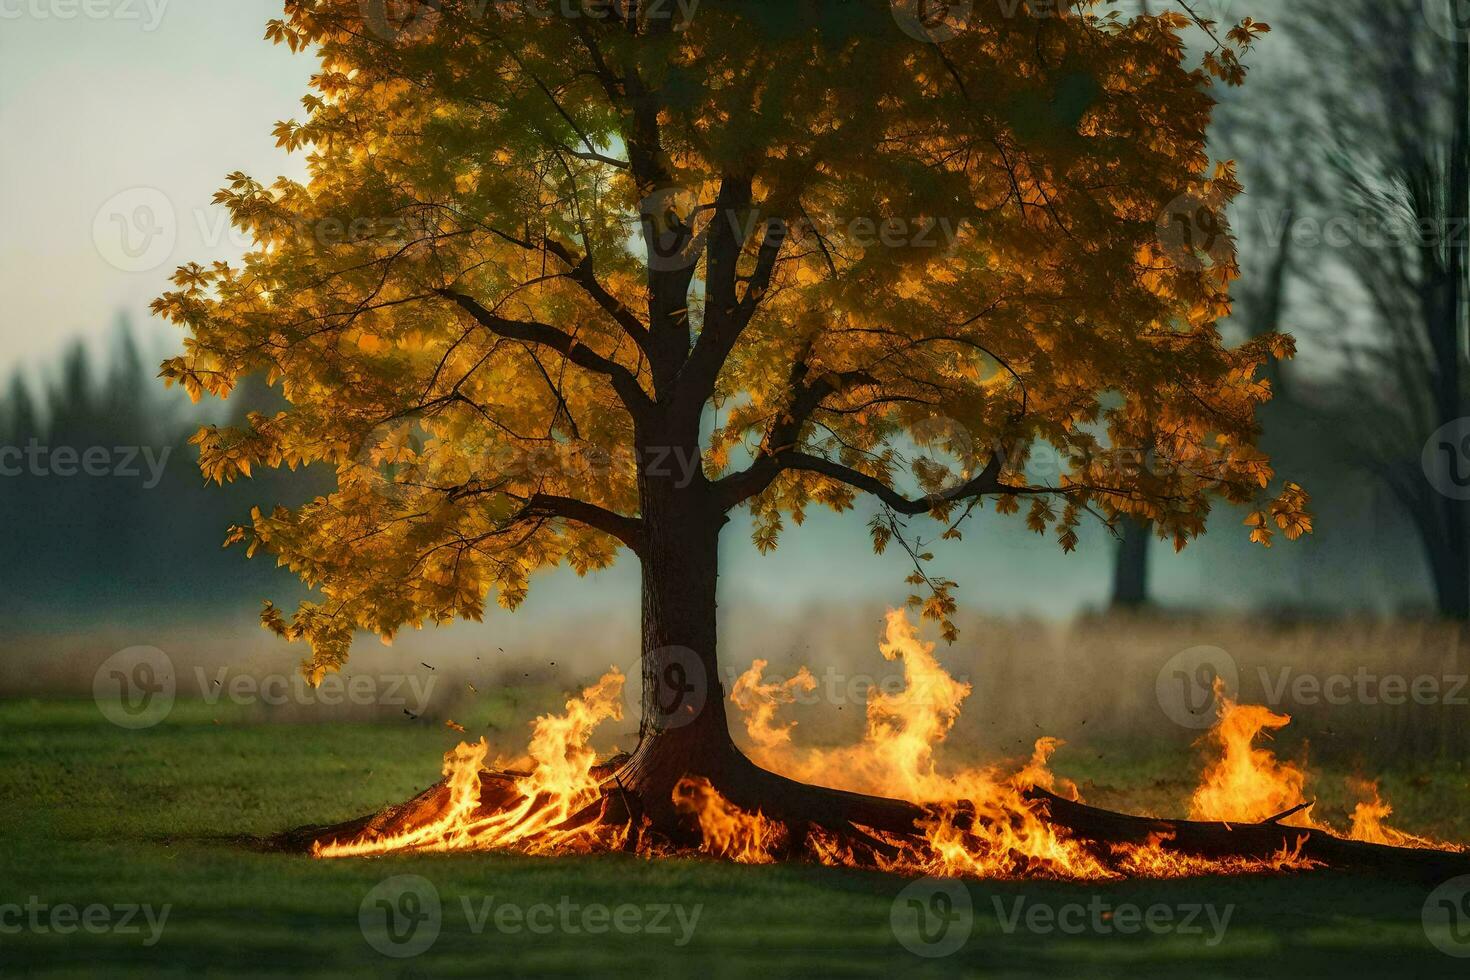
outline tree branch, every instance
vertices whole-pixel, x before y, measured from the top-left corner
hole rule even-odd
[[[626,408],[635,416],[643,414],[652,404],[635,377],[629,369],[599,354],[563,331],[544,323],[513,320],[496,315],[470,296],[442,288],[437,294],[455,303],[494,335],[542,345],[560,353],[569,361],[585,369],[608,377]]]
[[[628,517],[587,502],[572,498],[548,494],[536,493],[528,500],[517,517],[550,516],[574,521],[608,534],[616,538],[636,553],[641,553],[643,538],[643,520],[636,518]]]
[[[879,479],[834,461],[805,453],[791,451],[764,457],[742,473],[718,481],[715,486],[723,504],[729,508],[763,491],[784,470],[795,470],[818,473],[874,496],[895,512],[907,515],[927,514],[946,505],[990,493],[1025,494],[1060,492],[1052,488],[1013,487],[998,482],[1003,457],[997,452],[982,472],[968,482],[949,490],[919,498],[906,497]]]

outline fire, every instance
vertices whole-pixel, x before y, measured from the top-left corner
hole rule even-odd
[[[1384,820],[1392,813],[1393,807],[1381,799],[1379,788],[1376,781],[1360,779],[1349,780],[1349,785],[1359,798],[1352,814],[1350,834],[1351,839],[1365,842],[1407,847],[1420,847],[1442,849],[1460,849],[1454,845],[1407,833],[1387,826]]]
[[[1308,774],[1300,765],[1278,759],[1270,750],[1256,745],[1256,740],[1290,724],[1291,718],[1257,705],[1242,705],[1226,696],[1218,680],[1215,690],[1218,715],[1216,724],[1203,739],[1212,757],[1191,800],[1190,819],[1243,823],[1261,821],[1296,810],[1278,821],[1284,825],[1326,830],[1359,842],[1460,851],[1460,846],[1414,835],[1389,827],[1385,822],[1393,807],[1382,799],[1376,781],[1350,777],[1348,786],[1358,798],[1348,831],[1344,834],[1312,818],[1312,808],[1303,793]]]
[[[1067,835],[1027,793],[1038,789],[1080,802],[1077,786],[1052,774],[1049,759],[1064,743],[1050,736],[1037,739],[1031,756],[1013,767],[946,765],[939,755],[973,688],[947,673],[902,610],[888,614],[880,652],[903,669],[904,685],[898,692],[869,692],[864,735],[855,744],[830,748],[797,746],[792,737],[795,722],[777,720],[781,709],[817,685],[805,667],[786,682],[764,680],[766,661],[757,659],[732,687],[731,700],[741,712],[754,763],[802,782],[914,802],[924,810],[917,834],[895,835],[864,827],[792,826],[734,805],[704,778],[685,777],[673,790],[674,809],[698,829],[703,854],[740,863],[765,864],[789,857],[910,874],[1087,879],[1277,872],[1317,866],[1302,853],[1312,831],[1330,830],[1315,821],[1304,797],[1307,771],[1257,743],[1292,720],[1263,707],[1236,703],[1217,688],[1218,721],[1203,740],[1207,762],[1190,803],[1190,819],[1234,823],[1278,822],[1304,831],[1267,859],[1206,859],[1176,853],[1164,834],[1140,844],[1094,845]],[[626,820],[605,819],[610,769],[600,768],[589,740],[599,724],[621,717],[624,676],[615,669],[566,703],[564,713],[540,716],[533,724],[528,749],[512,770],[486,767],[486,740],[462,743],[444,756],[443,783],[406,805],[386,812],[350,839],[315,844],[315,856],[336,857],[414,851],[509,849],[536,854],[629,850],[646,855],[672,853],[671,843]],[[1359,780],[1350,836],[1354,840],[1414,847],[1451,847],[1387,827],[1390,808],[1374,783]]]
[[[1291,718],[1258,705],[1241,705],[1226,696],[1218,678],[1214,688],[1219,717],[1204,740],[1217,755],[1203,773],[1201,784],[1194,792],[1190,806],[1190,819],[1245,823],[1260,822],[1281,814],[1305,802],[1302,791],[1306,781],[1306,773],[1294,764],[1278,760],[1269,750],[1255,747],[1256,739],[1290,723]],[[1285,824],[1312,827],[1309,808],[1282,819]]]
[[[674,801],[679,812],[693,815],[697,819],[702,835],[701,851],[738,863],[751,864],[766,864],[774,862],[773,852],[786,836],[784,825],[764,818],[760,813],[750,814],[732,805],[705,779],[696,777],[683,779],[675,788]]]
[[[1048,759],[1064,743],[1048,736],[1037,740],[1031,758],[1013,773],[998,767],[942,767],[937,756],[973,687],[946,672],[934,655],[935,645],[922,641],[903,610],[889,612],[880,649],[885,658],[902,664],[905,684],[897,693],[870,693],[865,736],[855,745],[831,749],[796,747],[790,737],[791,727],[774,724],[776,709],[793,700],[796,689],[808,689],[805,670],[784,684],[762,682],[765,663],[759,660],[737,681],[731,699],[743,710],[753,762],[801,781],[870,794],[901,797],[926,805],[930,815],[922,824],[923,846],[900,844],[895,855],[876,857],[875,863],[886,870],[909,873],[987,877],[1039,876],[1087,879],[1117,877],[1124,873],[1164,876],[1223,870],[1219,862],[1190,861],[1154,845],[1122,848],[1115,858],[1119,867],[1058,831],[1022,794],[1035,786],[1078,800],[1077,787],[1051,773]],[[827,863],[859,863],[851,852],[830,852],[816,846],[816,857]],[[1260,870],[1263,863],[1242,861],[1227,870]]]
[[[748,670],[737,679],[731,690],[731,701],[744,713],[747,732],[754,743],[768,749],[790,741],[795,722],[779,725],[772,723],[779,705],[794,702],[797,691],[810,692],[816,688],[817,682],[806,667],[801,668],[795,676],[783,683],[779,682],[762,683],[763,673],[769,662],[758,658]]]
[[[509,803],[487,809],[482,806],[483,773],[488,746],[483,737],[477,743],[462,743],[445,755],[443,770],[449,797],[423,824],[384,837],[370,834],[353,841],[317,844],[312,851],[318,857],[356,856],[406,850],[440,851],[518,848],[530,853],[595,850],[622,846],[628,831],[599,824],[592,811],[601,797],[600,782],[592,773],[597,759],[588,743],[593,730],[603,721],[621,719],[624,675],[615,668],[577,697],[566,701],[566,714],[541,716],[535,720],[528,752],[529,772],[513,780]]]

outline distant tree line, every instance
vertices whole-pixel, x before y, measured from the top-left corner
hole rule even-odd
[[[247,520],[251,505],[267,506],[315,492],[311,475],[270,472],[227,488],[205,488],[190,438],[205,419],[180,393],[165,391],[126,323],[118,325],[108,356],[97,359],[80,342],[65,350],[57,371],[26,375],[17,369],[0,391],[0,513],[5,531],[0,541],[0,581],[9,628],[48,628],[78,619],[117,618],[169,609],[187,617],[199,604],[238,603],[241,583],[261,585],[262,595],[294,589],[294,579],[265,562],[248,562],[240,549],[220,549],[226,527]],[[227,403],[231,417],[268,409],[276,395],[259,381],[241,387]]]

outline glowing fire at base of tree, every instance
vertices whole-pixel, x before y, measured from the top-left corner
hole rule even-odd
[[[755,762],[793,778],[861,793],[894,795],[920,802],[924,814],[912,834],[784,823],[734,806],[704,777],[686,777],[674,789],[674,803],[696,843],[683,845],[656,833],[616,805],[620,795],[611,765],[599,765],[587,742],[600,722],[621,717],[623,675],[615,669],[567,703],[565,713],[536,719],[524,766],[512,772],[486,768],[487,742],[462,743],[445,756],[444,781],[409,804],[387,811],[348,839],[317,840],[312,853],[321,858],[407,851],[513,850],[533,854],[629,851],[653,857],[690,849],[739,863],[758,864],[793,859],[911,874],[1088,879],[1306,870],[1324,864],[1303,852],[1311,834],[1324,831],[1350,841],[1462,853],[1465,848],[1397,831],[1384,823],[1391,810],[1371,781],[1353,781],[1359,801],[1346,834],[1317,822],[1303,793],[1307,772],[1256,743],[1291,720],[1257,705],[1238,704],[1217,691],[1218,719],[1204,740],[1208,761],[1190,803],[1190,820],[1283,828],[1282,844],[1273,854],[1207,857],[1176,851],[1171,832],[1152,833],[1141,843],[1094,841],[1052,820],[1046,794],[1080,803],[1076,786],[1053,775],[1048,759],[1062,743],[1048,736],[1037,740],[1032,758],[1012,772],[998,767],[943,768],[936,755],[972,688],[946,673],[901,611],[888,616],[882,655],[903,665],[905,689],[870,696],[865,736],[855,744],[834,749],[799,748],[790,739],[794,723],[777,723],[778,710],[814,683],[806,670],[784,683],[763,681],[764,661],[757,661],[735,684],[730,699],[741,709]]]

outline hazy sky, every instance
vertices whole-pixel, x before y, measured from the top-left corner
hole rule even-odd
[[[175,264],[240,254],[222,210],[209,205],[229,171],[242,169],[266,180],[303,171],[301,160],[276,149],[270,133],[274,121],[296,115],[314,60],[262,41],[266,20],[281,13],[281,0],[0,0],[0,288],[6,298],[0,323],[0,367],[43,364],[67,339],[109,330],[121,309],[141,319]]]

